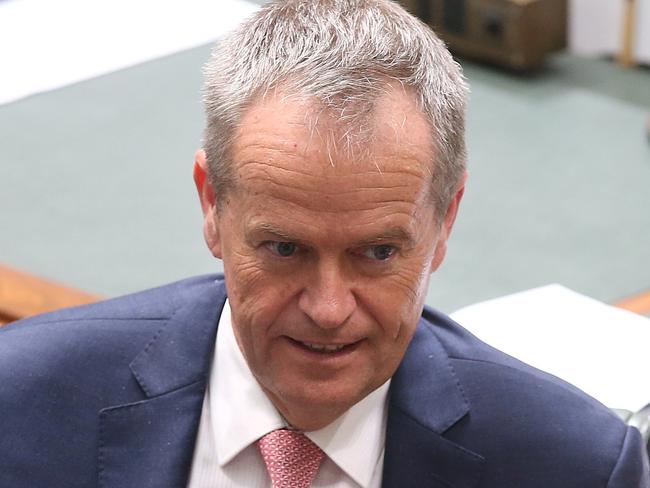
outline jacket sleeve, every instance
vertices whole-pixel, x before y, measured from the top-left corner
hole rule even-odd
[[[648,456],[648,451],[644,445],[639,431],[633,427],[628,427],[619,457],[615,465],[606,488],[650,488],[650,472]]]

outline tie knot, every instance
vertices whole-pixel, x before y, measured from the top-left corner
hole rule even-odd
[[[324,456],[324,452],[302,433],[286,429],[281,429],[273,431],[261,438],[258,442],[261,453],[272,481],[273,488],[309,488]]]

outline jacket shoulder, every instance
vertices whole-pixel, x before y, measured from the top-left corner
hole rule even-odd
[[[485,456],[490,462],[486,477],[495,476],[501,486],[557,486],[648,487],[648,459],[638,431],[628,427],[609,409],[573,385],[524,363],[484,343],[445,315],[427,308],[423,315],[425,325],[435,336],[447,352],[452,367],[470,407],[470,413],[447,432],[449,438]],[[525,469],[504,470],[503,466],[521,466]]]
[[[14,322],[0,329],[0,376],[7,378],[10,373],[42,367],[48,370],[52,365],[61,366],[69,362],[73,364],[94,357],[98,366],[109,353],[124,358],[141,350],[152,337],[181,307],[185,307],[202,296],[212,292],[223,283],[221,275],[206,275],[180,281],[152,289],[83,306],[64,309]]]
[[[144,385],[155,387],[157,381],[182,384],[200,376],[209,362],[212,339],[205,332],[206,327],[211,329],[223,291],[223,283],[219,276],[204,276],[90,305],[58,311],[14,323],[0,329],[0,463],[10,469],[0,471],[0,486],[52,486],[94,486],[96,480],[97,446],[100,438],[99,417],[102,410],[115,405],[137,405],[149,398]],[[142,356],[147,361],[135,363]]]

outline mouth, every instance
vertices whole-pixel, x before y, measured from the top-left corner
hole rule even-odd
[[[304,350],[323,355],[331,355],[336,356],[353,350],[358,344],[358,342],[342,344],[335,344],[319,343],[307,342],[289,338],[294,345],[298,346]]]
[[[325,353],[334,353],[340,351],[349,345],[342,344],[344,345],[338,345],[318,344],[314,343],[300,342],[300,344],[309,349],[313,351]]]

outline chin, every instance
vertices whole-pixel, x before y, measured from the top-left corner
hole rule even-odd
[[[293,426],[301,430],[310,431],[318,430],[326,426],[342,415],[354,405],[364,398],[376,388],[364,387],[360,385],[339,385],[335,383],[324,381],[318,382],[306,381],[301,383],[284,388],[281,395],[273,395],[271,399],[282,414]],[[276,404],[274,396],[279,400]]]

